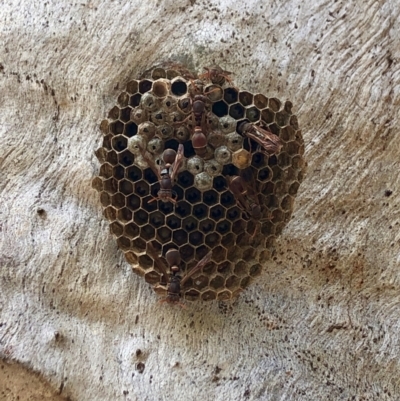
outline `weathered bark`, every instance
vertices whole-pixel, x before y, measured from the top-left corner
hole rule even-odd
[[[40,373],[57,390],[75,400],[124,400],[227,399],[278,400],[397,399],[399,392],[399,243],[399,165],[400,147],[396,132],[399,121],[399,5],[394,2],[317,2],[312,1],[264,2],[223,1],[206,4],[193,1],[140,2],[36,3],[5,0],[0,10],[2,31],[0,83],[1,161],[0,261],[1,269],[0,355]],[[93,152],[102,141],[98,126],[127,82],[152,65],[166,59],[183,61],[196,68],[216,63],[233,72],[238,87],[293,101],[304,135],[309,172],[300,189],[293,218],[280,237],[274,261],[269,261],[260,279],[233,304],[193,303],[185,310],[159,304],[149,285],[132,273],[108,230],[97,194],[89,185],[99,166]]]

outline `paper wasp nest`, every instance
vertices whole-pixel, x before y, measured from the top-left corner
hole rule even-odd
[[[105,217],[110,221],[110,227],[134,272],[143,277],[161,295],[169,285],[164,272],[160,267],[160,261],[169,269],[165,254],[171,247],[180,251],[179,276],[183,278],[179,292],[181,297],[192,300],[227,300],[238,295],[261,272],[263,264],[270,258],[276,238],[290,218],[294,201],[305,169],[303,140],[296,116],[291,113],[292,103],[240,90],[232,83],[228,73],[218,68],[208,70],[200,78],[184,69],[169,69],[157,68],[139,80],[132,80],[100,126],[103,136],[103,145],[95,152],[101,164],[99,176],[93,180],[93,187],[99,191]],[[185,280],[185,275],[211,250],[211,261]],[[263,145],[264,135],[280,140],[274,151]]]

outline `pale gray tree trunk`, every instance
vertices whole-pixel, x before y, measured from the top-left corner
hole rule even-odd
[[[48,384],[47,392],[57,392],[74,400],[391,400],[399,398],[400,245],[399,222],[400,189],[399,92],[399,5],[394,1],[222,1],[209,3],[193,1],[139,1],[37,2],[3,0],[0,10],[0,142],[1,194],[0,223],[1,306],[0,317],[0,354],[4,360],[19,363],[20,374],[7,374],[7,369],[16,369],[3,362],[0,383],[3,399],[27,398],[37,388],[34,381],[21,379],[25,368],[39,374]],[[293,217],[279,239],[274,259],[267,262],[261,277],[233,303],[189,303],[186,310],[161,304],[149,285],[131,271],[109,230],[96,192],[90,186],[99,166],[94,153],[102,141],[98,126],[128,81],[158,62],[169,59],[183,62],[196,69],[215,63],[232,72],[238,87],[293,102],[306,142],[307,175],[300,188]]]

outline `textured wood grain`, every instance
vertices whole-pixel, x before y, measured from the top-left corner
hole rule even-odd
[[[400,93],[398,4],[388,1],[196,2],[175,1],[67,3],[20,2],[4,0],[0,12],[2,39],[0,46],[0,170],[1,207],[0,212],[0,355],[37,371],[54,387],[73,400],[305,400],[391,400],[399,397],[399,285],[400,279],[399,190],[400,144],[398,136]],[[215,62],[232,72],[239,87],[293,102],[305,138],[308,173],[299,191],[294,216],[279,240],[275,256],[257,282],[233,304],[206,303],[189,304],[187,310],[161,305],[147,284],[132,273],[108,230],[97,194],[89,185],[99,166],[93,153],[102,141],[98,126],[127,82],[152,65],[164,59],[178,60],[198,69]]]

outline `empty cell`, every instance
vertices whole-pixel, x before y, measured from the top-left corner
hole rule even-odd
[[[236,88],[230,87],[225,89],[224,90],[224,101],[225,99],[226,103],[231,104],[237,102],[238,98],[238,92]]]
[[[142,177],[142,173],[140,169],[136,166],[131,166],[125,170],[125,174],[126,178],[133,182],[139,181]]]
[[[171,215],[166,218],[166,222],[167,226],[171,228],[173,230],[181,227],[181,219],[174,215]]]
[[[226,179],[222,176],[218,176],[214,178],[213,183],[213,187],[216,191],[221,192],[227,189],[227,184]]]
[[[139,91],[142,95],[143,94],[151,90],[153,83],[152,81],[147,79],[144,79],[139,82]]]
[[[102,122],[101,122],[99,127],[100,131],[104,134],[102,135],[107,135],[109,132],[109,121],[105,119],[106,120],[102,120]]]
[[[185,196],[186,200],[192,204],[197,203],[201,201],[201,192],[197,189],[193,187],[191,187],[185,191]]]
[[[125,257],[128,262],[129,263],[133,265],[138,263],[138,257],[134,252],[130,251],[126,251],[125,253]]]
[[[234,205],[236,204],[236,200],[233,194],[230,191],[226,191],[221,194],[221,205],[225,207],[225,208],[229,208]]]
[[[131,94],[138,92],[139,88],[138,81],[136,80],[132,80],[127,83],[127,92]]]
[[[145,281],[152,285],[155,285],[159,283],[161,279],[161,275],[155,271],[153,270],[154,271],[150,271],[145,274]]]
[[[218,222],[216,229],[221,235],[223,235],[227,233],[231,230],[232,225],[233,224],[226,220],[225,220]]]
[[[119,208],[124,207],[125,205],[125,198],[123,194],[119,193],[116,194],[111,197],[111,202],[114,207]]]
[[[217,245],[221,242],[221,236],[217,233],[213,232],[205,236],[205,244],[211,248]]]
[[[182,228],[188,232],[190,232],[197,229],[198,225],[198,221],[195,217],[191,216],[187,217],[182,221]]]
[[[235,261],[234,274],[240,277],[242,277],[248,274],[248,269],[247,264],[246,262],[242,260],[237,260],[239,261]],[[242,289],[243,287],[241,283]]]
[[[104,181],[104,190],[108,192],[110,194],[115,194],[118,190],[118,181],[114,178],[109,178],[109,179]]]
[[[150,213],[149,217],[149,221],[152,226],[156,228],[160,227],[165,224],[165,217],[161,212],[157,211]]]
[[[195,231],[189,234],[189,243],[194,246],[198,246],[202,244],[204,240],[204,235],[199,231]]]
[[[277,124],[281,127],[283,127],[289,124],[290,119],[290,115],[289,115],[284,111],[283,110],[276,113],[275,118]]]
[[[141,180],[134,184],[135,186],[135,192],[138,196],[143,197],[149,194],[150,191],[149,186],[145,181]]]
[[[186,82],[180,79],[176,79],[175,81],[174,79],[171,85],[171,92],[175,95],[179,97],[184,95],[186,94],[188,89],[187,86]]]
[[[159,67],[157,68],[155,68],[152,72],[152,77],[154,80],[162,78],[166,78],[166,72],[163,68]]]
[[[229,221],[234,222],[240,218],[242,213],[241,209],[240,209],[236,206],[233,207],[227,210],[226,216]]]
[[[193,216],[199,220],[203,219],[203,218],[207,217],[208,213],[208,208],[206,205],[202,204],[198,204],[193,207]]]
[[[153,92],[155,96],[162,98],[168,95],[169,89],[169,85],[170,85],[169,81],[168,81],[164,79],[160,79],[156,81],[153,84],[152,92]]]
[[[232,229],[235,234],[238,235],[239,235],[244,232],[245,225],[246,225],[245,221],[244,221],[240,219],[240,220],[235,221],[232,225]]]
[[[291,126],[296,130],[300,129],[299,128],[298,120],[297,116],[292,115],[290,119],[290,126]]]
[[[300,183],[296,181],[292,183],[289,188],[288,193],[293,196],[295,196],[297,194],[299,186],[300,186]]]
[[[219,195],[216,191],[212,190],[210,190],[203,193],[203,203],[204,203],[209,206],[212,206],[219,202]]]
[[[225,248],[229,248],[230,247],[235,243],[236,239],[236,235],[233,233],[229,233],[223,236],[222,235],[221,243]]]
[[[201,294],[201,299],[204,301],[208,301],[215,300],[217,295],[215,291],[209,290],[208,290]]]
[[[173,241],[176,245],[181,246],[187,243],[188,241],[188,235],[186,231],[181,229],[174,231],[172,235],[173,239]]]
[[[212,112],[218,117],[222,117],[227,115],[228,113],[228,106],[225,102],[221,100],[222,101],[217,102],[212,105]]]
[[[239,102],[244,106],[250,106],[253,102],[253,97],[255,96],[249,92],[245,91],[241,91],[240,93],[239,91]]]
[[[232,263],[228,261],[225,261],[217,265],[217,272],[218,272],[225,275],[232,272]]]
[[[160,211],[166,215],[167,215],[173,212],[174,208],[174,204],[170,202],[158,202],[158,206]]]
[[[192,279],[194,284],[194,287],[199,290],[201,291],[202,290],[209,285],[209,278],[205,275],[201,275],[197,277]]]
[[[134,161],[134,155],[128,150],[126,150],[124,151],[118,155],[118,159],[121,165],[125,167],[128,167],[132,165]]]
[[[114,166],[118,164],[118,157],[117,153],[113,150],[107,153],[106,158],[107,162]]]
[[[246,288],[250,283],[251,278],[248,276],[246,277],[245,277],[241,280],[240,287],[242,288]],[[247,275],[247,272],[246,273]]]
[[[256,168],[257,169],[264,167],[266,163],[264,154],[260,152],[254,152],[252,156],[251,166]]]
[[[180,250],[181,258],[185,261],[190,260],[193,258],[194,254],[194,249],[191,245],[187,244],[182,246],[181,246],[179,250]]]
[[[147,241],[149,241],[154,238],[155,234],[155,229],[149,224],[144,225],[146,226],[141,227],[140,232],[140,236]]]
[[[206,220],[202,220],[199,224],[199,228],[203,233],[207,234],[214,230],[215,226],[215,222],[210,219],[204,219]]]
[[[275,120],[275,113],[271,110],[267,108],[267,109],[262,110],[261,114],[261,118],[264,123],[266,124],[270,124],[274,122]]]
[[[93,188],[99,192],[101,192],[103,189],[103,182],[102,178],[98,177],[95,177],[92,181],[92,188]]]
[[[280,197],[284,196],[287,192],[287,184],[283,181],[279,181],[275,183],[275,195],[280,198]]]
[[[157,234],[156,236],[158,241],[163,244],[171,240],[172,234],[171,230],[168,228],[164,226],[157,229]]]
[[[213,260],[217,263],[219,263],[225,260],[227,255],[227,249],[222,246],[218,246],[214,248],[213,253]]]
[[[126,250],[130,250],[131,246],[131,241],[129,238],[125,237],[122,236],[122,237],[117,238],[117,244],[120,249],[124,251]]]
[[[108,134],[104,136],[102,145],[106,150],[110,150],[111,148],[111,140],[113,135],[111,133],[109,134]]]
[[[110,221],[112,221],[116,219],[117,217],[117,212],[115,208],[111,206],[109,206],[105,208],[103,214],[104,212],[104,216]]]
[[[223,288],[225,282],[225,278],[223,276],[217,275],[210,281],[210,286],[215,289],[217,290]]]
[[[175,213],[182,218],[183,218],[191,214],[191,205],[188,203],[184,201],[178,201],[175,207]]]
[[[232,275],[227,279],[225,284],[228,289],[232,290],[232,291],[237,289],[239,287],[240,283],[240,278],[234,275]]]
[[[123,167],[119,165],[113,168],[113,176],[118,180],[120,180],[124,178],[124,176],[125,172]]]
[[[139,210],[133,214],[133,221],[139,226],[141,226],[148,223],[149,221],[149,217],[148,213],[141,209]]]
[[[279,111],[281,107],[281,103],[279,99],[275,98],[270,98],[268,104],[269,108],[276,113],[277,112]]]
[[[128,138],[132,137],[137,134],[138,128],[137,124],[136,123],[131,121],[126,124],[125,127],[124,135],[128,137]]]
[[[119,118],[120,110],[118,106],[114,106],[109,112],[108,114],[108,118],[113,120],[117,120]]]
[[[257,179],[262,182],[266,182],[271,180],[272,178],[272,173],[271,169],[268,166],[263,168],[258,171]]]
[[[136,107],[140,105],[142,95],[138,93],[136,93],[130,97],[129,105],[132,107]]]
[[[262,266],[258,263],[254,263],[250,268],[250,269],[249,273],[251,277],[255,277],[261,274],[262,268]]]
[[[304,159],[300,156],[298,156],[300,149],[300,144],[295,141],[291,141],[286,144],[285,148],[288,153],[288,154],[292,156],[292,164],[294,168],[303,168],[304,164]]]
[[[100,168],[100,170],[99,175],[104,178],[107,179],[109,179],[113,174],[113,168],[110,164],[106,163],[104,163]]]
[[[125,236],[130,237],[128,238],[133,238],[139,235],[140,230],[138,226],[137,225],[133,223],[128,223],[130,224],[126,224],[124,228]]]
[[[259,120],[260,118],[260,111],[255,107],[251,107],[246,109],[246,118],[251,122],[255,122]]]
[[[106,207],[110,205],[111,203],[111,196],[106,192],[102,192],[100,195],[100,201],[103,207]]]
[[[225,217],[225,213],[226,209],[224,207],[220,205],[215,205],[217,206],[213,206],[210,210],[210,218],[217,222]]]
[[[117,120],[117,121],[110,123],[110,132],[114,134],[114,135],[118,135],[123,133],[124,129],[124,125],[121,121]]]
[[[244,117],[245,113],[245,108],[239,103],[234,103],[236,104],[232,104],[229,108],[229,115],[235,119],[240,119]]]
[[[120,114],[119,119],[123,122],[125,123],[129,121],[130,120],[130,116],[132,108],[130,107],[126,107],[120,110]]]
[[[268,105],[268,98],[265,96],[261,94],[256,94],[254,97],[254,105],[259,109],[263,109],[267,107]]]
[[[133,193],[133,186],[131,182],[127,180],[121,180],[119,183],[119,190],[122,194],[127,195],[129,195]]]

